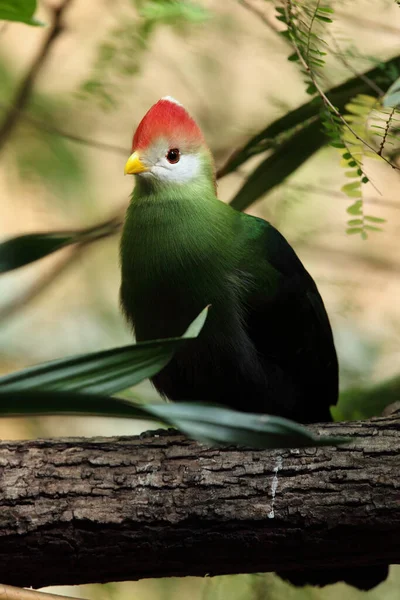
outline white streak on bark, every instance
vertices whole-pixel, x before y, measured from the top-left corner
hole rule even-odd
[[[271,509],[267,517],[273,519],[275,515],[274,510],[275,499],[278,486],[278,473],[282,466],[282,457],[278,456],[276,460],[276,464],[273,470],[274,475],[273,476],[271,487]]]

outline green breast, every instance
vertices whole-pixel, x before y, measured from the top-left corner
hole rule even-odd
[[[189,324],[206,305],[212,305],[208,322],[208,330],[218,320],[220,327],[228,326],[230,313],[237,303],[237,284],[231,276],[239,259],[240,220],[237,213],[215,198],[200,200],[189,198],[162,198],[154,197],[150,200],[138,201],[134,197],[127,214],[121,242],[121,260],[122,272],[121,299],[125,313],[134,326],[137,340],[151,339],[181,335]]]

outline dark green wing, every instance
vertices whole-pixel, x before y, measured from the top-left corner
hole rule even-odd
[[[251,223],[259,229],[259,242],[264,254],[263,258],[276,273],[273,295],[270,291],[270,286],[265,285],[265,296],[261,289],[251,302],[248,317],[248,332],[259,353],[265,360],[266,370],[270,369],[271,362],[277,365],[278,370],[286,385],[276,387],[284,390],[280,400],[284,416],[306,423],[330,420],[329,406],[337,403],[338,391],[338,363],[330,324],[323,301],[313,280],[288,242],[273,226],[261,219],[250,217],[258,222]],[[276,376],[273,372],[270,377]]]

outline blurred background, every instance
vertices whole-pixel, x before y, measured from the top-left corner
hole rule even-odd
[[[276,21],[273,3],[263,0],[201,0],[169,3],[153,0],[41,1],[36,16],[47,25],[43,28],[17,23],[0,23],[0,124],[1,239],[24,233],[87,227],[125,213],[134,179],[123,176],[124,164],[130,153],[132,134],[146,110],[162,96],[170,95],[180,100],[201,125],[219,167],[246,141],[281,115],[309,100],[298,66],[286,59],[291,52],[285,39],[277,33],[282,24]],[[372,160],[365,166],[371,181],[362,188],[369,214],[386,219],[381,232],[371,233],[367,240],[346,233],[348,198],[340,189],[347,182],[337,149],[325,147],[282,183],[247,209],[271,221],[285,235],[317,282],[332,322],[339,357],[342,391],[389,389],[392,399],[400,398],[400,251],[400,174],[385,163]],[[0,278],[0,373],[7,373],[41,361],[131,343],[132,335],[120,312],[119,299],[118,233],[76,249],[67,249]],[[322,590],[293,588],[271,574],[159,580],[51,590],[85,598],[156,600],[179,598],[208,600],[349,599],[393,600],[400,597],[400,569],[392,568],[388,581],[369,593],[358,592],[340,583]],[[324,85],[329,88],[399,53],[400,9],[392,0],[335,1],[329,34],[334,40],[334,51],[328,53]],[[135,434],[150,427],[148,423],[117,419],[48,417],[39,419],[1,419],[0,438],[21,439],[54,436]],[[218,182],[219,198],[229,203],[259,160],[258,156]],[[135,399],[156,400],[156,393],[148,383],[134,388]],[[356,409],[352,417],[369,416]]]

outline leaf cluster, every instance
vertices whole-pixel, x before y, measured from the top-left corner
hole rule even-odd
[[[95,101],[105,110],[115,107],[117,103],[116,97],[120,79],[137,75],[141,70],[145,55],[157,30],[161,27],[166,26],[179,33],[184,33],[188,25],[202,23],[208,16],[206,10],[197,4],[190,1],[166,0],[162,2],[155,0],[132,0],[131,5],[136,13],[134,17],[124,14],[119,25],[110,32],[108,39],[100,44],[90,77],[81,84],[77,93],[79,97],[88,101]]]
[[[109,416],[151,420],[172,425],[193,438],[208,444],[237,444],[265,448],[331,445],[345,442],[340,438],[317,436],[298,424],[279,417],[241,413],[225,408],[196,403],[162,404],[142,404],[115,397],[113,395],[139,383],[145,379],[154,375],[167,365],[175,351],[198,336],[204,324],[207,314],[206,308],[193,322],[182,337],[150,341],[50,362],[26,369],[0,378],[0,416],[41,415],[86,415]]]

